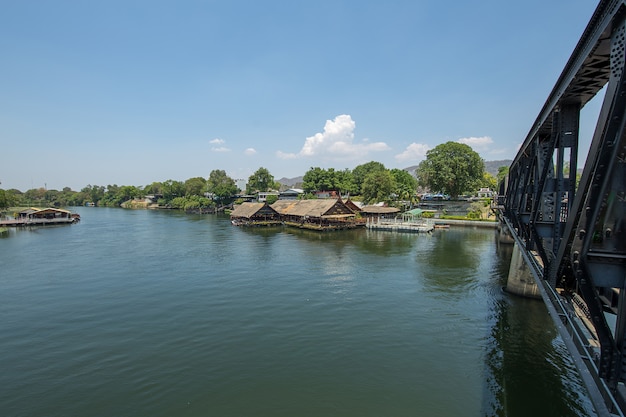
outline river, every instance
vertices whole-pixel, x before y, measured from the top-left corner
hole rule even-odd
[[[0,416],[348,416],[588,416],[594,411],[542,301],[522,299],[503,293],[511,247],[496,245],[493,230],[453,228],[424,235],[362,230],[322,233],[283,228],[251,229],[233,227],[225,216],[197,216],[171,212],[78,207],[82,222],[69,226],[12,230],[0,243]]]

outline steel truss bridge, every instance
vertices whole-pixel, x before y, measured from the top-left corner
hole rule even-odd
[[[506,223],[539,287],[542,296],[579,370],[599,415],[624,415],[626,411],[626,107],[626,82],[625,59],[626,37],[626,0],[601,0],[566,65],[510,167],[507,181],[501,185],[499,201],[501,222]],[[579,118],[581,109],[604,87],[605,96],[582,174],[577,184],[579,140]]]

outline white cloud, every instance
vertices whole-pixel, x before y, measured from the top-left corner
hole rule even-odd
[[[414,161],[416,162],[421,160],[425,158],[427,151],[431,149],[428,145],[424,144],[419,144],[414,142],[409,145],[403,152],[395,156],[395,159],[400,162]]]
[[[210,150],[213,152],[229,152],[232,150],[224,146],[220,146],[225,143],[225,140],[219,138],[215,138],[215,139],[209,141],[209,143],[213,145]]]
[[[460,138],[457,142],[468,145],[476,151],[487,150],[492,146],[493,142],[492,138],[488,136],[481,137],[472,137]]]
[[[225,147],[213,147],[212,146],[211,151],[216,152],[230,152],[231,150],[229,148]]]
[[[327,120],[325,124],[323,132],[307,137],[301,150],[297,153],[290,153],[279,151],[275,154],[282,159],[291,159],[303,157],[317,157],[330,160],[356,160],[362,158],[371,152],[377,152],[389,150],[390,148],[385,142],[377,142],[371,143],[365,140],[360,143],[354,143],[354,130],[356,126],[350,115],[339,115],[333,120]]]
[[[253,148],[247,148],[244,152],[244,154],[249,156],[252,155],[256,154],[258,152]]]
[[[298,155],[294,153],[286,153],[281,151],[277,151],[276,154],[276,156],[280,159],[286,159],[284,160],[290,159],[294,159],[298,157]]]

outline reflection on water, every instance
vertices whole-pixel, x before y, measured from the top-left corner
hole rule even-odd
[[[496,245],[493,230],[451,229],[424,235],[362,230],[324,233],[278,227],[249,229],[232,226],[226,216],[189,216],[178,213],[93,209],[81,209],[82,223],[63,228],[14,231],[9,238],[0,240],[0,370],[0,409],[3,415],[264,416],[444,416],[585,415],[590,409],[577,376],[541,302],[513,298],[500,291],[508,270],[508,248]],[[34,254],[46,254],[41,262],[32,262]]]
[[[494,306],[493,314],[495,321],[490,333],[486,351],[486,365],[487,373],[486,388],[489,392],[485,397],[485,414],[510,417],[519,416],[562,416],[566,415],[579,416],[588,416],[595,415],[592,404],[586,395],[586,391],[565,346],[552,323],[546,308],[541,300],[529,299],[502,292]],[[500,283],[504,287],[510,263],[513,245],[499,244],[497,248],[498,262],[494,265],[495,275],[501,277]]]

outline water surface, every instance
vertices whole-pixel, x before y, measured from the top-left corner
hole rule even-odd
[[[192,216],[171,212],[81,208],[82,223],[70,226],[15,230],[0,241],[0,415],[7,416],[521,416],[589,415],[593,410],[542,302],[513,298],[501,293],[511,249],[497,247],[492,230],[461,229],[437,230],[431,236],[362,230],[322,233],[279,228],[251,229],[233,227],[223,216]]]

